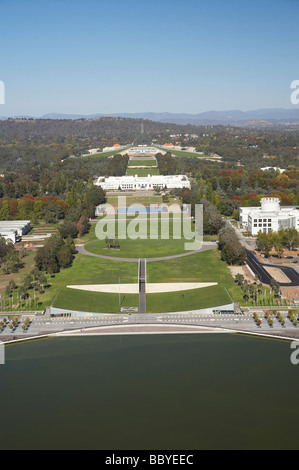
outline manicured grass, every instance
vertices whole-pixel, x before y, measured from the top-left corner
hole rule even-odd
[[[139,159],[129,160],[129,167],[132,166],[157,166],[157,161],[155,160],[147,160]]]
[[[105,241],[100,241],[91,242],[85,248],[92,253],[108,256],[119,258],[152,258],[176,255],[185,252],[184,248],[185,240],[168,240],[166,245],[164,240],[120,240],[120,250],[107,250]]]
[[[126,195],[127,206],[129,206],[133,204],[148,206],[152,204],[162,204],[163,200],[162,201],[162,196],[156,196],[155,197],[154,192],[152,196],[138,196],[135,191],[134,193],[130,194],[131,195]],[[117,196],[112,196],[108,197],[107,202],[107,204],[113,205],[115,207],[119,206],[118,205],[118,198],[118,197],[122,195]]]
[[[213,286],[210,287],[182,292],[178,292],[155,294],[147,294],[147,313],[174,312],[193,310],[208,308],[229,304],[232,302],[227,292],[223,286]]]
[[[219,251],[217,249],[199,253],[178,259],[169,260],[161,262],[151,262],[147,264],[147,281],[152,283],[161,282],[218,282],[219,286],[226,287],[235,302],[242,302],[243,300],[241,288],[235,283],[227,264],[221,260]]]
[[[101,152],[96,154],[88,155],[77,157],[75,158],[85,158],[83,159],[90,158],[107,158],[123,152],[129,149],[116,149],[115,151],[105,152]]]
[[[117,257],[140,258],[152,258],[157,257],[170,256],[186,252],[185,247],[186,240],[183,237],[183,228],[182,221],[178,218],[178,223],[181,228],[182,239],[173,239],[173,223],[171,217],[169,224],[169,239],[161,239],[162,224],[159,219],[157,224],[158,230],[158,239],[150,239],[150,228],[149,217],[146,222],[145,215],[143,219],[136,227],[134,218],[130,221],[126,223],[127,229],[127,239],[123,240],[119,239],[120,250],[108,250],[104,239],[101,240],[97,239],[86,244],[85,247],[89,252],[106,256]],[[138,239],[133,239],[130,235],[130,229],[132,234],[136,232],[140,238]],[[118,238],[118,224],[116,224],[116,229],[114,238]],[[140,219],[144,216],[140,215]]]
[[[169,153],[170,151],[172,155],[180,157],[195,158],[213,158],[206,155],[201,155],[195,152],[189,152],[185,151],[173,150],[170,148],[169,149]]]
[[[139,307],[139,295],[130,294],[126,295],[121,295],[119,299],[119,294],[96,293],[63,288],[55,300],[54,307],[79,311],[83,311],[99,313],[120,313],[122,307]]]
[[[133,176],[137,175],[139,177],[147,177],[148,175],[152,176],[157,175],[159,175],[159,171],[158,168],[132,168],[128,167],[127,174],[127,176]]]
[[[122,283],[138,283],[138,267],[137,263],[125,263],[118,261],[103,260],[80,254],[77,254],[71,267],[62,271],[54,276],[49,278],[49,282],[51,286],[40,298],[43,306],[50,305],[59,290],[64,291],[68,285],[116,284],[118,284],[120,279]],[[71,297],[73,294],[74,298],[84,297],[86,293],[81,291],[78,295],[73,289],[67,289]],[[57,298],[60,303],[60,295],[64,299],[64,294],[59,294]],[[103,294],[92,294],[100,297]]]

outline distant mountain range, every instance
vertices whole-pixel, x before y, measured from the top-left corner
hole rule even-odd
[[[238,126],[263,125],[275,125],[299,124],[299,107],[288,109],[262,109],[244,112],[239,110],[225,111],[213,111],[196,114],[172,113],[156,113],[152,112],[142,113],[126,113],[104,114],[84,115],[62,114],[54,113],[44,115],[40,117],[24,116],[14,116],[14,118],[37,119],[53,119],[51,120],[68,119],[72,120],[81,119],[95,119],[103,117],[118,117],[149,120],[158,122],[185,125],[189,124],[197,126],[206,125],[234,125]],[[4,120],[9,119],[6,117],[0,117],[0,120]]]

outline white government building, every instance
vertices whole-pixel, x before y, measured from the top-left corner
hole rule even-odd
[[[280,229],[296,228],[299,232],[299,210],[294,207],[288,207],[280,206],[280,200],[277,198],[261,198],[261,207],[240,207],[240,222],[247,231],[255,236],[258,235],[259,231],[264,232],[262,233],[276,232]]]
[[[190,182],[186,175],[176,175],[170,176],[156,175],[144,177],[139,177],[136,175],[134,176],[110,177],[99,177],[95,185],[100,186],[105,190],[151,190],[167,188],[168,189],[177,189],[190,188],[191,186]]]

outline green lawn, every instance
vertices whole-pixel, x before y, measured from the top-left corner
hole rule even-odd
[[[226,287],[235,301],[242,301],[241,289],[235,283],[226,264],[220,260],[220,256],[217,250],[200,253],[183,258],[160,262],[147,262],[147,281],[151,283],[166,282],[219,282],[218,286],[211,287],[184,292],[178,292],[162,294],[147,294],[147,312],[151,313],[192,310],[204,308],[230,303],[230,298],[225,289]],[[118,293],[112,294],[97,293],[75,290],[67,288],[68,285],[106,284],[118,284],[120,279],[121,283],[137,283],[138,275],[138,264],[94,258],[85,255],[77,254],[72,267],[57,274],[50,279],[51,286],[40,299],[42,306],[50,305],[55,297],[54,307],[83,311],[110,313],[120,313]],[[121,295],[121,307],[137,307],[139,303],[139,295],[127,294],[129,295]]]
[[[147,263],[147,281],[152,283],[161,282],[217,282],[222,287],[226,287],[235,302],[242,302],[242,292],[240,287],[235,283],[228,266],[225,262],[221,260],[220,254],[218,250],[210,250],[178,259],[169,260],[161,262],[151,262]]]
[[[172,218],[170,218],[169,229],[169,239],[161,239],[161,234],[162,226],[160,218],[157,225],[158,231],[158,239],[150,239],[150,225],[149,221],[141,221],[139,226],[135,226],[134,217],[132,220],[126,223],[127,229],[127,235],[131,229],[131,233],[138,232],[140,236],[140,239],[133,239],[128,237],[126,240],[119,240],[120,250],[108,250],[105,241],[97,239],[88,242],[85,247],[89,252],[106,256],[117,257],[140,258],[150,258],[168,256],[174,255],[186,252],[185,247],[186,240],[183,237],[183,226],[179,217],[178,221],[179,227],[181,227],[182,239],[173,239],[173,223]],[[116,231],[115,236],[118,237],[118,226],[116,223]],[[96,229],[93,226],[93,231]]]
[[[201,155],[195,152],[189,152],[185,151],[173,150],[170,147],[169,151],[170,151],[172,155],[180,157],[195,158],[213,158],[207,155]]]
[[[129,161],[129,167],[132,166],[155,166],[153,167],[157,166],[157,162],[156,159],[152,160],[136,159]]]
[[[127,176],[133,176],[137,175],[139,177],[147,177],[148,175],[152,176],[157,175],[159,175],[159,171],[158,168],[150,168],[152,167],[146,168],[132,168],[128,167],[127,174]]]
[[[55,300],[54,307],[58,308],[67,309],[78,311],[84,311],[98,313],[120,313],[122,307],[139,307],[139,295],[130,294],[126,295],[111,294],[80,291],[71,289],[63,288]]]
[[[115,261],[103,260],[89,256],[77,254],[72,266],[65,270],[48,279],[51,286],[40,298],[43,306],[50,305],[55,297],[58,291],[61,291],[58,296],[55,302],[55,306],[63,308],[69,308],[64,299],[69,298],[74,298],[73,306],[79,298],[83,299],[80,305],[85,302],[84,298],[91,298],[91,308],[96,298],[101,299],[104,294],[98,293],[92,293],[86,297],[86,292],[78,291],[71,289],[66,289],[66,286],[71,285],[114,284],[118,284],[120,279],[122,283],[138,283],[138,267],[137,263],[124,263],[120,261]],[[88,301],[86,305],[83,309],[88,310]],[[81,309],[78,302],[77,311]]]
[[[162,196],[156,196],[155,197],[154,192],[152,196],[139,196],[135,192],[128,195],[126,195],[127,206],[129,206],[133,204],[148,206],[152,204],[158,204],[158,205],[162,204],[163,200],[162,201]],[[116,207],[118,206],[118,197],[123,197],[121,193],[117,196],[109,196],[106,203]],[[181,201],[177,201],[175,202],[179,202]]]
[[[227,292],[223,286],[214,286],[210,287],[182,292],[177,292],[153,294],[147,294],[147,313],[175,312],[194,310],[201,309],[230,304],[231,300]]]
[[[88,155],[77,157],[75,158],[85,158],[83,159],[90,158],[107,158],[123,152],[127,149],[121,149],[117,148],[116,150],[108,152],[101,152],[96,154]]]

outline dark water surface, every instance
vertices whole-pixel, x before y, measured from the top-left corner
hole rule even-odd
[[[232,335],[216,335],[122,336],[48,339],[6,347],[6,365],[0,367],[0,449],[146,449],[158,450],[167,449],[269,449],[298,448],[297,427],[299,415],[299,366],[293,366],[290,361],[290,343]]]

